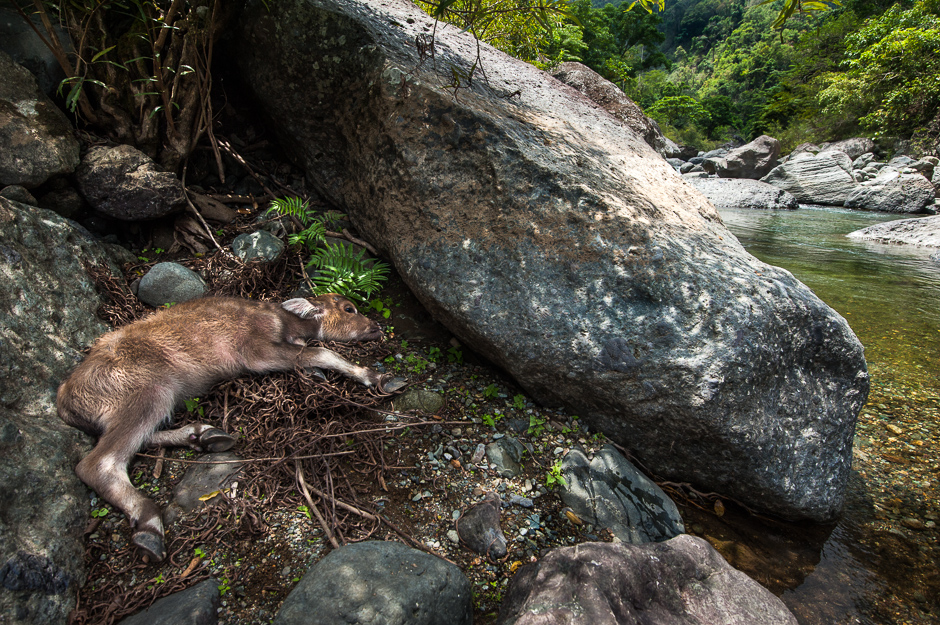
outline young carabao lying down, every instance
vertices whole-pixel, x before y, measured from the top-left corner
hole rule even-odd
[[[133,542],[154,561],[165,557],[163,524],[158,506],[132,486],[126,469],[132,457],[145,445],[184,446],[215,452],[232,448],[236,439],[219,429],[200,423],[174,429],[157,431],[186,399],[201,394],[218,382],[245,374],[292,370],[297,367],[332,369],[382,393],[394,392],[405,385],[405,381],[353,364],[329,349],[306,346],[308,340],[355,342],[382,338],[382,331],[378,324],[359,313],[351,301],[334,293],[307,299],[291,299],[280,304],[232,298],[203,298],[176,305],[102,336],[79,365],[58,388],[57,411],[63,421],[99,438],[95,447],[76,467],[77,476],[106,500],[125,512],[133,529]]]

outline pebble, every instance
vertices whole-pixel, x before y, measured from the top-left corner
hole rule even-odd
[[[471,458],[471,462],[474,464],[479,464],[485,454],[485,446],[482,442],[476,446],[474,453]]]
[[[447,531],[446,536],[451,542],[455,544],[459,544],[459,538],[458,533],[452,529]]]
[[[494,441],[495,440],[498,440],[504,438],[505,434],[501,433],[494,433],[492,437]]]
[[[531,498],[525,497],[515,494],[511,494],[509,500],[510,498],[510,503],[518,505],[525,508],[531,508],[535,505]]]

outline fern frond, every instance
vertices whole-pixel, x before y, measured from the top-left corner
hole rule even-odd
[[[380,290],[388,275],[390,268],[386,262],[365,258],[365,250],[361,249],[357,254],[353,245],[347,246],[341,243],[334,245],[327,244],[313,252],[308,266],[316,268],[318,273],[312,280],[316,294],[334,292],[360,302],[366,302],[372,294]]]

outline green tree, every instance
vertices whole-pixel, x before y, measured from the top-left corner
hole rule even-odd
[[[827,73],[820,78],[825,87],[818,93],[818,103],[828,112],[858,117],[862,126],[880,134],[911,134],[932,120],[940,106],[940,19],[937,15],[937,3],[919,1],[905,11],[897,4],[880,16],[867,20],[857,32],[847,37],[845,59],[842,65],[844,71]]]

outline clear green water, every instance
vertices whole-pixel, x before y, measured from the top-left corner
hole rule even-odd
[[[939,525],[940,407],[940,265],[928,258],[936,249],[872,243],[846,238],[847,233],[877,223],[899,218],[894,215],[805,206],[795,211],[720,210],[723,221],[750,253],[765,262],[786,268],[847,320],[863,344],[873,384],[867,407],[861,413],[857,430],[855,472],[844,517],[818,548],[818,560],[799,581],[774,588],[803,625],[940,623]],[[911,520],[928,525],[911,530]],[[789,540],[800,532],[791,527]]]

